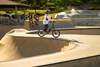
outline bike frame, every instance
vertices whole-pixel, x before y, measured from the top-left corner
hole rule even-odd
[[[54,21],[53,21],[49,23],[53,23],[52,24],[51,28],[48,28],[47,32],[49,33],[53,30],[55,30],[54,23]]]

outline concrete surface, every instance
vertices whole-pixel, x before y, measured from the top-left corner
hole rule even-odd
[[[45,47],[47,48],[51,48],[55,48],[59,51],[57,52],[52,53],[46,54],[48,53],[41,55],[41,54],[37,56],[33,56],[17,60],[10,61],[6,62],[2,62],[0,63],[0,67],[27,67],[41,66],[42,67],[81,67],[79,66],[86,67],[100,67],[100,55],[99,57],[100,53],[100,35],[87,35],[71,34],[61,34],[61,35],[57,40],[53,39],[52,35],[47,35],[45,36],[46,41],[49,41],[45,44],[48,44],[48,46],[50,42],[51,46],[52,44],[53,41],[50,40],[54,40],[54,42],[58,43],[59,38],[60,39],[64,39],[65,40],[61,42],[64,44],[69,42],[68,41],[72,42],[69,44],[74,45],[76,45],[73,48],[69,49],[65,46],[63,44],[63,48],[60,44],[61,47],[60,48],[61,51],[60,51],[55,47],[59,47],[57,46],[54,47],[55,44],[51,47]],[[33,42],[31,41],[36,42],[33,40],[38,40],[42,43],[44,42],[44,38],[38,38],[40,37],[36,34],[25,34],[26,30],[25,32],[13,32],[13,33],[11,32],[7,34],[8,35],[4,37],[1,41],[1,43],[6,44],[9,42],[11,44],[17,44],[16,47],[18,44],[18,43],[23,44],[18,46],[21,46],[27,44],[32,44],[30,43],[26,43],[29,42]],[[9,37],[7,36],[11,37],[11,39],[7,39],[6,37]],[[23,38],[27,38],[28,39],[23,39]],[[67,42],[65,41],[66,39],[67,41]],[[41,49],[38,50],[41,51]],[[44,48],[43,50],[45,51]],[[6,42],[5,40],[6,38]],[[43,43],[42,45],[44,45]],[[37,47],[39,47],[38,45]],[[20,39],[22,40],[19,40]],[[7,41],[8,40],[10,41]],[[21,43],[22,42],[24,43]]]
[[[61,39],[45,38],[40,38],[39,36],[37,37],[32,34],[26,34],[24,33],[28,31],[27,30],[21,29],[14,29],[12,30],[5,35],[1,40],[0,43],[4,44],[4,45],[1,49],[0,58],[3,60],[0,60],[1,62],[4,61],[12,60],[20,58],[30,57],[35,56],[41,55],[54,53],[56,52],[60,52],[63,47],[68,47],[72,48],[75,46],[71,45],[69,47],[69,43],[70,44],[68,40]]]

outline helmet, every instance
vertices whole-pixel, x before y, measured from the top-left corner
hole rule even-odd
[[[49,13],[48,9],[46,12],[47,13]]]

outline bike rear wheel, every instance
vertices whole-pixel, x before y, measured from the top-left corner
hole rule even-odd
[[[42,37],[46,34],[45,33],[43,30],[39,30],[38,33],[39,36]]]
[[[53,29],[52,34],[54,38],[58,38],[60,35],[60,31],[58,30],[54,30]]]

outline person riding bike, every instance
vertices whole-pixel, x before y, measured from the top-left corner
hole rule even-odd
[[[29,13],[28,17],[29,19],[29,25],[32,26],[33,26],[33,17],[32,13]]]
[[[52,18],[50,14],[49,15],[49,11],[46,11],[46,13],[44,17],[43,23],[44,27],[44,32],[47,32],[48,28],[49,20],[50,19]]]
[[[34,17],[34,22],[37,27],[39,20],[39,18],[36,12],[35,11],[34,15],[33,19]]]

